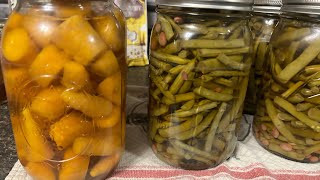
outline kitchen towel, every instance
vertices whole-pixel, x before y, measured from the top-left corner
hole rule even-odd
[[[168,165],[159,160],[153,153],[149,145],[145,132],[141,126],[137,126],[127,125],[126,150],[118,167],[109,179],[114,180],[158,179],[179,180],[204,180],[208,179],[221,180],[241,180],[245,179],[266,180],[272,179],[281,180],[320,180],[320,164],[307,164],[290,161],[277,156],[270,153],[261,147],[255,140],[251,133],[249,135],[244,141],[238,143],[238,146],[233,156],[229,160],[218,166],[207,170],[195,171],[184,170],[175,168]],[[31,178],[27,176],[19,161],[18,161],[13,168],[5,180],[31,180]]]

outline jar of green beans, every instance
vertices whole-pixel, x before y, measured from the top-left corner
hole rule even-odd
[[[250,114],[255,114],[256,110],[257,102],[259,98],[259,93],[262,87],[262,83],[263,67],[265,63],[265,59],[267,58],[268,50],[270,39],[275,27],[279,21],[279,15],[282,2],[281,0],[254,0],[253,15],[250,20],[249,25],[252,32],[253,38],[254,39],[253,46],[253,59],[252,68],[250,74],[248,89],[246,98],[245,103],[244,112]]]
[[[242,115],[243,104],[247,89],[249,73],[252,61],[251,47],[252,38],[249,26],[250,13],[253,0],[238,0],[237,3],[208,0],[185,0],[183,4],[173,0],[159,0],[157,7],[157,18],[151,34],[150,51],[150,70],[149,129],[149,138],[152,144],[152,148],[157,157],[169,164],[176,167],[195,170],[210,168],[218,165],[231,156],[236,146],[238,125]]]
[[[270,51],[267,63],[268,65],[263,77],[263,95],[258,104],[257,111],[254,121],[254,134],[259,143],[265,148],[275,154],[288,159],[300,162],[311,163],[316,163],[320,162],[320,95],[320,17],[320,1],[295,0],[283,0],[282,14],[279,22],[272,36],[270,44]]]

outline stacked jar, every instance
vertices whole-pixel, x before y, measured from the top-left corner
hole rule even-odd
[[[252,61],[251,46],[251,34],[248,23],[253,0],[228,1],[198,0],[200,1],[187,0],[183,2],[172,0],[159,0],[157,6],[157,19],[151,34],[150,51],[150,88],[149,111],[149,137],[152,144],[152,148],[157,157],[170,165],[186,169],[204,169],[218,165],[231,156],[235,148],[237,139],[236,131],[241,117],[243,104],[247,89],[248,77]]]
[[[259,97],[259,93],[262,87],[262,78],[265,61],[267,57],[270,39],[275,27],[279,21],[279,15],[282,2],[281,0],[255,0],[253,8],[253,16],[251,17],[249,25],[252,32],[253,38],[254,39],[253,46],[253,60],[247,94],[245,101],[245,105],[244,109],[245,113],[252,114],[254,115],[256,111],[256,108]]]
[[[315,163],[319,162],[320,154],[320,111],[319,107],[320,101],[319,97],[320,91],[320,82],[319,78],[320,66],[320,23],[319,18],[320,13],[319,9],[320,5],[320,1],[298,0],[283,0],[282,15],[279,23],[272,36],[270,44],[270,51],[266,71],[263,78],[263,92],[262,101],[258,103],[258,107],[254,122],[254,134],[259,143],[265,148],[273,153],[291,160],[309,163]]]
[[[8,19],[2,37],[2,66],[8,102],[18,157],[28,174],[35,179],[43,180],[68,179],[105,179],[117,166],[124,148],[125,116],[126,58],[125,26],[122,12],[113,4],[113,0],[98,1],[84,0],[55,1],[41,0],[21,0]]]

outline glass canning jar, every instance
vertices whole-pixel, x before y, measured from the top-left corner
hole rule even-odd
[[[152,148],[156,156],[170,165],[186,169],[205,169],[218,165],[231,156],[235,148],[237,139],[236,130],[242,111],[243,103],[247,89],[248,77],[251,65],[251,34],[249,28],[249,15],[253,1],[242,0],[237,3],[217,1],[185,1],[182,5],[181,1],[160,0],[157,6],[157,19],[151,34],[150,51],[150,74],[149,125],[149,138],[152,144]]]
[[[282,14],[279,23],[275,29],[270,42],[270,51],[263,79],[263,91],[261,100],[258,104],[257,111],[254,121],[254,133],[257,140],[262,146],[271,152],[285,158],[296,161],[310,163],[315,163],[319,162],[320,154],[320,112],[319,106],[320,102],[319,96],[320,92],[319,74],[320,70],[320,25],[319,17],[320,13],[319,9],[320,5],[320,1],[294,0],[283,0]]]
[[[280,0],[255,0],[254,2],[252,18],[251,16],[249,24],[254,39],[253,46],[253,59],[252,68],[250,74],[248,89],[246,98],[245,103],[244,112],[250,114],[254,115],[256,111],[256,107],[259,97],[259,93],[262,87],[262,78],[265,61],[267,57],[269,44],[271,36],[275,28],[279,21],[280,7],[281,9],[282,1]]]
[[[105,179],[116,167],[124,150],[126,74],[127,70],[126,58],[125,25],[119,20],[123,16],[113,3],[113,0],[72,0],[68,1],[52,0],[24,0],[18,2],[17,6],[9,17],[4,29],[2,37],[2,68],[18,156],[20,161],[30,176],[34,178],[47,180],[56,179]]]

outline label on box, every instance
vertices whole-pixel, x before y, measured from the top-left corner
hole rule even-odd
[[[147,0],[113,0],[118,5],[125,15],[126,19],[127,31],[127,58],[129,66],[144,66],[148,64],[148,57],[147,53],[148,43],[148,37],[147,14]]]

